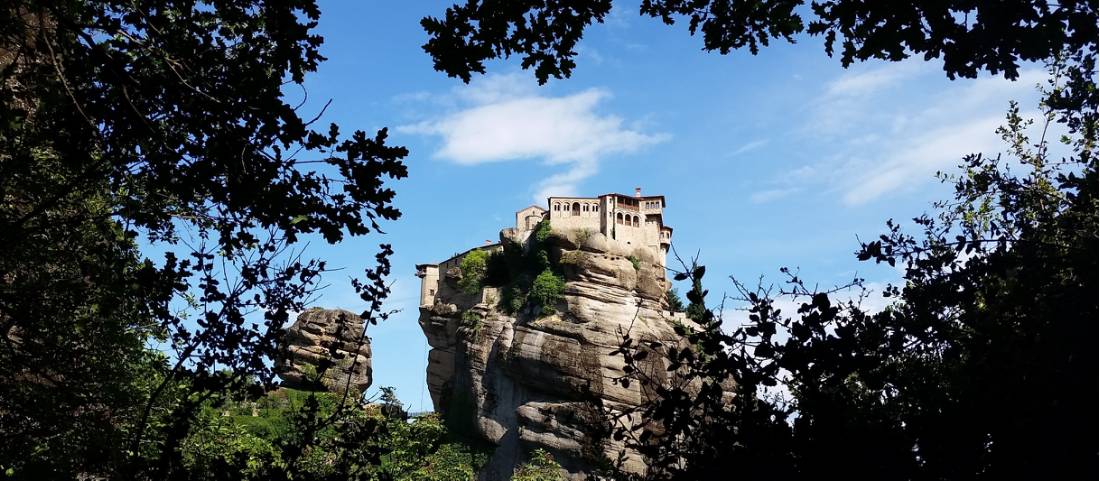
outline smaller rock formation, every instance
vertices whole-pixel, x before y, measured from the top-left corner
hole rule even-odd
[[[342,394],[346,388],[351,395],[360,396],[372,384],[371,350],[369,338],[363,333],[364,322],[357,314],[341,309],[311,308],[299,314],[296,322],[287,329],[282,352],[276,362],[276,371],[286,387],[308,390],[325,390]]]

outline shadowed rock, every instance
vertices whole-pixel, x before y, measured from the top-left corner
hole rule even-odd
[[[342,394],[346,386],[351,396],[360,396],[371,385],[372,376],[370,340],[363,334],[364,322],[359,316],[349,311],[338,309],[311,308],[301,313],[294,324],[287,328],[284,347],[276,365],[276,371],[286,387],[308,390],[325,390]]]
[[[553,314],[544,316],[532,308],[509,315],[498,306],[501,290],[487,286],[474,296],[456,289],[445,277],[437,281],[434,275],[455,262],[421,268],[426,282],[419,322],[431,347],[427,376],[433,404],[455,431],[494,444],[495,450],[480,479],[503,480],[537,448],[548,450],[572,480],[584,479],[603,458],[616,459],[622,452],[627,470],[642,474],[646,468],[639,453],[623,450],[623,446],[606,435],[611,417],[642,403],[651,395],[652,386],[670,382],[663,352],[654,352],[641,367],[651,384],[635,382],[626,387],[612,381],[625,375],[623,358],[615,353],[626,331],[636,340],[654,341],[661,346],[684,346],[684,339],[673,330],[677,323],[697,327],[682,314],[669,312],[665,294],[668,288],[662,260],[647,250],[608,240],[602,233],[589,234],[579,243],[573,230],[553,231],[550,241],[553,258],[560,259],[566,282],[563,299]],[[525,240],[527,234],[518,229],[507,229],[501,234],[502,242]],[[644,421],[636,419],[621,419],[626,425]]]

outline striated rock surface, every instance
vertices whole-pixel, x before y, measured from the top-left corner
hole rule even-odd
[[[657,341],[666,346],[684,343],[674,330],[674,323],[691,324],[682,314],[669,313],[665,296],[668,286],[662,265],[647,248],[626,249],[619,243],[608,241],[603,234],[556,231],[552,232],[550,255],[561,265],[566,279],[564,298],[552,315],[543,316],[529,310],[509,316],[498,307],[499,289],[485,288],[473,295],[454,288],[453,275],[445,276],[432,291],[432,298],[422,304],[419,322],[431,347],[427,377],[433,403],[452,427],[497,446],[481,478],[488,481],[510,479],[512,472],[536,447],[548,450],[575,481],[584,478],[602,458],[617,459],[623,447],[611,440],[607,430],[609,416],[641,403],[649,393],[637,381],[626,387],[612,381],[624,375],[622,356],[613,354],[626,331],[636,340]],[[649,355],[644,373],[658,383],[669,382],[663,355]],[[625,468],[640,473],[646,469],[638,454],[625,451]],[[502,242],[513,234],[513,230],[502,231]]]
[[[341,309],[311,308],[299,314],[296,322],[287,329],[284,349],[276,364],[276,371],[283,381],[283,385],[291,388],[313,390],[325,389],[337,393],[343,393],[346,385],[353,396],[360,396],[372,383],[371,350],[369,338],[363,335],[364,322],[357,314]]]

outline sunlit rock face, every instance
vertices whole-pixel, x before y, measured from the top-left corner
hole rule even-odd
[[[564,298],[553,314],[544,316],[528,311],[509,316],[498,307],[499,289],[485,288],[473,295],[457,290],[445,263],[438,266],[435,283],[424,289],[419,321],[431,347],[427,377],[434,406],[456,429],[497,446],[481,479],[504,480],[538,447],[549,451],[573,479],[583,479],[604,458],[617,459],[623,449],[607,435],[608,419],[616,413],[640,404],[650,393],[637,382],[625,387],[612,381],[623,376],[623,356],[611,353],[618,348],[625,332],[637,340],[657,341],[666,346],[683,344],[673,327],[675,323],[691,324],[682,314],[668,312],[665,294],[668,287],[662,264],[649,249],[628,247],[606,239],[603,234],[553,230],[550,255],[562,266],[566,281]],[[656,354],[649,357],[643,371],[657,383],[668,382],[664,357]],[[637,453],[625,452],[625,468],[640,473],[646,469]],[[507,228],[501,238],[525,239],[525,233]]]
[[[363,320],[352,312],[340,309],[311,308],[301,313],[293,324],[286,330],[284,347],[276,363],[276,371],[286,387],[309,390],[326,390],[341,394],[347,390],[351,396],[360,396],[372,383],[371,350],[370,342],[363,332]]]

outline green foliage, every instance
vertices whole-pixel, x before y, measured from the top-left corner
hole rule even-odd
[[[536,449],[532,455],[531,460],[519,467],[515,471],[511,481],[565,481],[566,478],[562,474],[560,465],[557,464],[549,453],[542,449]]]
[[[253,403],[241,402],[206,408],[181,446],[182,461],[194,479],[232,479],[257,480],[291,476],[295,479],[379,479],[435,481],[470,480],[487,458],[487,454],[453,440],[438,417],[431,414],[406,421],[400,404],[396,403],[401,414],[394,416],[392,390],[383,389],[383,405],[376,406],[341,405],[338,396],[328,393],[279,389]]]
[[[631,255],[626,258],[631,262],[631,263],[635,271],[639,271],[641,267],[640,260],[635,256]]]
[[[539,222],[536,226],[532,235],[536,242],[540,244],[545,243],[551,235],[552,231],[549,220],[544,220]]]
[[[880,312],[869,312],[858,302],[811,289],[790,271],[785,293],[801,302],[795,312],[781,312],[768,288],[734,285],[750,311],[748,323],[723,330],[703,306],[702,268],[688,268],[694,285],[689,297],[705,329],[688,337],[698,348],[669,350],[669,368],[702,387],[689,393],[676,386],[639,410],[664,427],[663,438],[646,440],[644,433],[622,429],[615,435],[646,449],[657,479],[713,479],[736,469],[744,475],[790,479],[1062,479],[1092,468],[1096,450],[1078,441],[1093,435],[1092,425],[1078,421],[1098,403],[1094,380],[1097,327],[1098,161],[1095,139],[1084,137],[1087,127],[1065,141],[1068,156],[1055,160],[1046,140],[1028,137],[1028,125],[1013,104],[1000,132],[1008,147],[1008,156],[965,156],[961,175],[941,177],[954,185],[954,197],[935,204],[936,213],[914,218],[915,234],[888,220],[886,234],[860,246],[857,259],[904,267],[904,283],[883,290],[893,304]],[[638,350],[623,342],[628,372],[638,368]],[[1060,117],[1047,109],[1043,133]],[[722,379],[733,379],[733,387],[716,383]]]
[[[393,450],[383,457],[377,477],[381,479],[394,479],[400,481],[469,481],[476,478],[476,473],[489,460],[486,451],[472,448],[452,439],[444,425],[435,414],[418,417],[411,422],[400,425],[393,425],[385,443]]]
[[[562,253],[559,259],[559,263],[563,265],[575,265],[579,264],[582,260],[584,255],[581,251],[577,250],[567,251]]]
[[[642,2],[639,13],[671,25],[678,21],[687,23],[690,35],[700,34],[704,50],[725,54],[746,48],[754,55],[775,39],[794,43],[799,34],[822,35],[827,55],[838,55],[843,66],[870,59],[900,61],[913,56],[929,60],[943,58],[943,70],[948,78],[973,78],[983,71],[1017,79],[1021,65],[1059,58],[1070,66],[1063,89],[1049,92],[1048,105],[1063,105],[1080,114],[1066,118],[1072,130],[1096,116],[1097,94],[1094,83],[1098,39],[1096,3],[1086,0],[1070,0],[1054,3],[1039,0],[1023,1],[1008,9],[998,4],[953,0],[931,4],[917,0],[873,2],[854,0],[827,0],[805,5],[804,0],[742,3],[725,0],[649,0]],[[420,22],[430,38],[422,48],[431,55],[435,69],[469,82],[473,73],[485,73],[484,61],[521,55],[523,69],[533,68],[539,82],[571,76],[585,28],[602,21],[611,10],[612,0],[594,0],[579,7],[571,3],[517,0],[504,10],[488,7],[488,2],[455,3],[441,18],[426,17]],[[1095,129],[1085,135],[1095,139]]]
[[[465,255],[459,263],[459,268],[462,274],[459,284],[459,288],[464,292],[468,294],[476,294],[482,288],[484,280],[486,276],[487,266],[490,255],[486,250],[480,249],[474,249]]]
[[[673,312],[684,312],[686,308],[682,300],[679,296],[676,288],[670,288],[666,293],[666,299],[668,303],[669,310]]]
[[[16,0],[0,8],[0,207],[0,433],[0,466],[20,479],[165,479],[185,477],[179,446],[205,404],[235,396],[254,397],[274,383],[272,364],[287,319],[312,299],[325,262],[298,256],[301,241],[309,235],[330,243],[376,231],[380,221],[399,217],[388,180],[406,176],[405,149],[387,144],[387,132],[349,132],[314,118],[317,113],[299,109],[296,92],[322,60],[315,2],[175,2],[103,0],[58,3]],[[387,295],[388,245],[378,265],[353,286],[371,308],[372,323],[385,317],[379,303]],[[226,452],[257,452],[249,439]],[[170,360],[149,345],[173,354]]]
[[[525,247],[509,240],[504,243],[502,251],[489,257],[487,264],[486,284],[501,287],[500,309],[513,314],[521,311],[530,303],[536,305],[541,313],[545,315],[552,313],[555,305],[561,298],[561,292],[564,288],[564,279],[558,273],[560,266],[551,260],[549,253],[552,234],[548,221],[542,221],[536,226]]]
[[[462,312],[461,319],[461,327],[470,331],[475,338],[479,334],[482,322],[482,316],[476,312],[470,310]]]
[[[553,314],[556,304],[561,301],[565,286],[564,280],[558,275],[553,273],[550,269],[546,269],[536,277],[531,287],[529,295],[530,300],[538,306],[541,314],[546,315]]]
[[[528,293],[519,287],[514,285],[509,285],[503,292],[500,305],[505,312],[512,314],[519,312],[527,304],[528,298]]]

